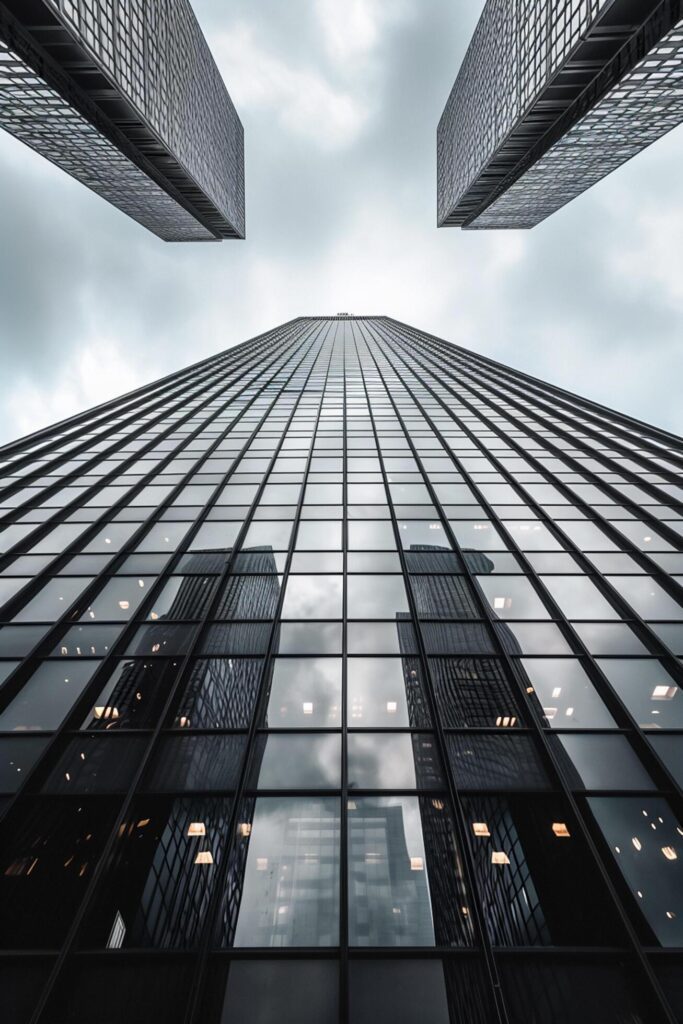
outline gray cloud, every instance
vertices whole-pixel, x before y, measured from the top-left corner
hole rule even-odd
[[[680,243],[683,213],[679,187],[683,129],[678,130],[531,233],[480,233],[435,229],[435,134],[437,121],[483,3],[445,0],[280,0],[194,0],[195,7],[245,125],[247,148],[247,241],[219,245],[167,246],[5,135],[0,137],[0,223],[4,244],[0,253],[0,441],[5,441],[234,344],[291,317],[307,313],[384,312],[646,420],[683,433],[677,386],[682,368]]]

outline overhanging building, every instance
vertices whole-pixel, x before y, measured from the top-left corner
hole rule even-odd
[[[199,241],[245,237],[243,127],[188,0],[126,0],[0,0],[0,126],[166,241]]]
[[[438,225],[477,229],[533,227],[683,121],[683,3],[679,0],[488,0],[439,123],[437,135],[438,189]]]
[[[0,969],[4,1024],[125,1024],[258,1021],[262,1024],[530,1024],[670,1024],[682,1020],[683,758],[683,440],[385,317],[299,318],[200,364],[0,449]]]

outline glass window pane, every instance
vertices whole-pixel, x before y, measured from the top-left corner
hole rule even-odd
[[[15,697],[0,715],[0,731],[52,730],[57,729],[90,680],[99,663],[95,661],[60,661],[44,661],[28,679]]]
[[[650,1016],[649,1000],[640,997],[637,975],[631,962],[598,960],[573,957],[570,961],[515,959],[509,961],[503,960],[501,966],[503,989],[511,1024],[529,1024],[536,1019],[550,1021],[554,1024],[634,1024],[647,1021]]]
[[[300,523],[297,535],[296,550],[337,551],[341,550],[342,530],[342,522],[328,521],[306,521]]]
[[[23,784],[29,773],[42,754],[49,742],[49,738],[25,737],[6,737],[0,740],[0,793],[7,794],[16,792]]]
[[[252,574],[248,575],[229,575],[223,586],[215,616],[220,619],[248,620],[273,619],[276,613],[281,589],[281,577],[274,574],[262,575]],[[190,592],[187,596],[192,609],[194,595]]]
[[[553,729],[603,728],[616,728],[616,723],[599,696],[588,676],[577,659],[559,658],[521,658],[518,663],[522,673],[522,681],[528,693],[532,687],[531,699],[535,700],[545,724]]]
[[[75,739],[62,741],[54,765],[42,787],[43,792],[61,795],[111,793],[123,794],[127,791],[138,769],[148,742],[147,737],[137,736],[90,736],[82,735]]]
[[[117,960],[114,953],[114,960],[96,960],[83,956],[72,962],[57,984],[53,1009],[57,1019],[65,1024],[77,1024],[91,1016],[93,1006],[97,1005],[97,1024],[145,1024],[156,1017],[166,1024],[183,1024],[193,976],[191,965],[185,961],[172,962],[139,956],[134,959]]]
[[[338,619],[342,617],[343,578],[341,575],[295,575],[288,578],[282,611],[282,619]]]
[[[241,767],[246,748],[246,737],[239,735],[214,736],[210,735],[171,736],[164,738],[159,746],[146,778],[145,789],[155,792],[173,792],[213,790],[218,791],[233,790],[237,785]]]
[[[601,659],[598,664],[633,717],[641,728],[654,729],[683,728],[683,691],[657,659]]]
[[[114,823],[119,801],[105,798],[87,799],[80,797],[61,801],[38,799],[15,806],[4,823],[0,857],[0,903],[4,912],[0,916],[0,943],[4,949],[58,949],[65,937],[92,877],[93,871]]]
[[[81,616],[82,621],[98,620],[103,621],[126,621],[132,617],[139,606],[149,595],[151,586],[155,581],[154,577],[137,578],[133,577],[115,577],[108,582],[100,592],[96,595]]]
[[[263,725],[273,728],[304,728],[337,727],[341,725],[341,695],[342,671],[341,658],[277,658],[273,664],[268,703]]]
[[[348,546],[351,551],[375,550],[380,551],[392,551],[396,549],[396,543],[392,523],[388,521],[366,521],[349,521],[348,526]]]
[[[449,525],[461,549],[474,552],[483,551],[487,552],[505,550],[507,545],[492,523],[487,520],[449,520]]]
[[[249,1019],[255,1024],[338,1024],[339,1013],[338,1008],[339,966],[334,960],[265,960],[251,961],[236,960],[230,964],[221,1017],[208,1016],[209,1020],[219,1020],[223,1024],[239,1021],[248,1006]]]
[[[350,733],[347,742],[348,770],[348,785],[350,789],[371,789],[388,790],[426,788],[438,788],[444,785],[437,748],[432,734]]]
[[[96,695],[82,723],[81,728],[107,731],[139,728],[150,728],[156,725],[167,700],[169,691],[175,680],[181,662],[164,659],[145,661],[137,658],[109,662],[110,676]]]
[[[349,622],[347,626],[347,645],[349,654],[409,654],[418,652],[412,622],[405,620],[397,623],[385,622]]]
[[[260,659],[235,658],[212,658],[196,661],[186,687],[179,700],[174,719],[174,726],[184,728],[209,729],[246,728],[250,725],[259,690],[263,663]]]
[[[48,581],[37,594],[21,609],[14,616],[13,622],[53,622],[65,614],[89,583],[88,579],[80,577],[59,577]]]
[[[350,658],[347,664],[347,687],[348,725],[360,727],[393,728],[407,727],[420,728],[427,727],[431,724],[426,695],[423,688],[421,667],[418,659],[402,659],[386,657],[369,658]]]
[[[683,830],[666,800],[657,796],[635,797],[588,797],[588,803],[627,885],[634,896],[633,905],[646,921],[651,936],[644,941],[653,941],[665,947],[677,947],[683,945],[683,913],[681,909],[681,894],[683,890],[683,858],[681,854],[681,837]]]
[[[620,623],[575,623],[574,628],[590,653],[596,655],[619,654],[623,655],[634,654],[647,654],[647,648],[628,625]]]
[[[480,609],[471,585],[465,576],[427,575],[416,575],[411,577],[411,586],[418,614],[421,618],[446,619],[468,619],[481,617]]]
[[[676,733],[674,734],[654,735],[649,738],[649,742],[677,783],[683,788],[683,735]]]
[[[160,591],[158,591],[147,613],[147,618],[154,621],[161,619],[201,619],[206,612],[218,581],[216,576],[175,576],[170,578]]]
[[[505,520],[502,524],[511,535],[516,545],[523,551],[552,551],[561,550],[561,545],[547,527],[537,520]]]
[[[349,879],[349,943],[358,946],[410,946],[465,945],[471,941],[468,904],[449,813],[443,801],[410,796],[352,798],[348,808]]]
[[[287,550],[291,537],[293,526],[291,522],[270,521],[252,522],[247,531],[241,550],[243,551],[262,548],[276,550]]]
[[[341,737],[335,734],[295,734],[264,734],[258,737],[250,774],[250,786],[262,789],[319,789],[338,788],[341,784]]]
[[[529,580],[522,576],[509,576],[499,575],[488,578],[484,576],[478,576],[477,581],[496,616],[502,619],[549,619],[550,615],[541,599],[533,588]]]
[[[551,786],[533,738],[526,736],[502,735],[469,735],[453,734],[447,737],[449,760],[457,785],[463,789],[497,790],[501,791],[512,790],[546,789]]]
[[[347,578],[347,592],[348,614],[349,618],[366,619],[395,619],[398,613],[408,613],[408,602],[402,577],[398,575],[352,575]]]
[[[540,623],[511,622],[493,624],[502,647],[510,654],[545,655],[570,655],[574,652],[557,625],[550,623]]]
[[[495,1011],[492,1005],[487,984],[477,962],[469,959],[443,963],[440,959],[351,960],[349,966],[349,980],[350,1020],[355,1024],[457,1024],[488,1024],[495,1019]]]
[[[279,629],[279,641],[276,647],[276,653],[285,654],[342,654],[342,623],[283,623]]]
[[[339,944],[339,869],[340,815],[338,798],[283,797],[262,797],[245,803],[238,829],[240,855],[228,881],[228,906],[233,913],[224,915],[221,926],[223,943],[243,947],[330,947]],[[229,896],[231,892],[242,894],[239,901]],[[238,905],[236,927],[234,916]]]
[[[149,798],[136,801],[119,830],[110,862],[100,883],[94,905],[88,915],[81,940],[83,945],[109,949],[128,948],[190,948],[197,945],[224,847],[231,802],[213,798]]]
[[[639,615],[646,620],[683,620],[683,607],[665,592],[662,587],[650,577],[644,576],[627,576],[611,577],[606,578]]]
[[[589,578],[580,576],[543,576],[542,580],[563,613],[567,618],[580,620],[597,619],[615,619],[619,617],[618,613],[609,603]]]
[[[520,712],[518,699],[507,678],[501,662],[494,659],[474,658],[430,659],[430,668],[434,684],[436,701],[443,726],[450,728],[514,728],[525,724]]]
[[[468,841],[474,863],[475,875],[486,906],[486,924],[492,944],[502,946],[564,946],[587,945],[606,946],[624,943],[600,874],[585,844],[571,811],[560,796],[525,796],[464,796],[463,803]]]
[[[650,790],[654,788],[654,784],[625,737],[620,735],[611,736],[568,734],[555,737],[557,753],[573,788],[593,790]]]
[[[441,549],[450,551],[451,545],[440,519],[428,520],[403,520],[398,523],[399,535],[403,549],[408,551],[425,549],[430,550]]]

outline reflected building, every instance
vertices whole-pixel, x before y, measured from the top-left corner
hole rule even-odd
[[[673,1024],[681,1015],[683,652],[682,440],[385,317],[342,316],[296,320],[165,379],[1,449],[0,511],[0,974],[7,1024],[148,1024],[221,1024],[249,1017],[266,1024],[372,1024],[429,1019],[430,1024],[577,1024]]]
[[[683,121],[683,98],[679,84],[683,66],[683,11],[679,3],[662,3],[656,0],[488,0],[440,120],[437,135],[438,187],[438,225],[477,229],[528,228],[535,226]]]
[[[242,125],[188,0],[165,0],[159,3],[117,3],[106,0],[4,0],[0,5],[0,126],[167,242],[244,238],[244,149]]]

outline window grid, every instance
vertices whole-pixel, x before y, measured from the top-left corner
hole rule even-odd
[[[338,981],[331,1020],[357,1016],[361,971],[436,972],[436,990],[464,1020],[518,1021],[524,1007],[510,974],[510,955],[544,981],[538,999],[560,1017],[560,993],[590,955],[603,1008],[608,974],[645,1020],[668,1020],[669,972],[680,944],[670,876],[677,868],[681,816],[680,615],[680,500],[647,477],[675,481],[680,441],[385,318],[305,318],[0,452],[5,475],[0,528],[9,538],[0,562],[0,758],[5,861],[0,872],[9,922],[1,930],[5,970],[43,970],[27,1016],[34,1024],[74,1013],[85,969],[116,976],[130,965],[160,980],[171,963],[188,983],[172,1012],[181,1020],[218,1019],[242,971],[330,967]],[[632,816],[656,814],[654,833],[635,828]],[[38,945],[35,905],[52,924]],[[635,851],[630,860],[615,852],[615,834]],[[560,891],[544,865],[556,863],[564,878]],[[108,506],[87,505],[93,493],[104,495]]]

